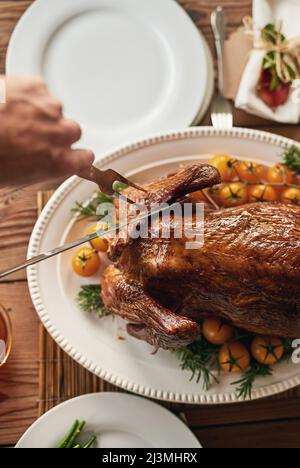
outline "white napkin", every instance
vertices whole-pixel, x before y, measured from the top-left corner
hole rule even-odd
[[[235,103],[236,107],[243,109],[252,114],[279,122],[284,123],[298,123],[300,119],[300,103],[294,102],[291,91],[288,101],[284,105],[280,106],[274,111],[263,102],[256,94],[256,87],[260,77],[262,62],[264,55],[263,51],[256,50],[252,51],[241,80]],[[282,22],[282,32],[288,38],[298,37],[300,33],[299,23],[300,17],[300,0],[253,0],[253,19],[255,27],[261,29],[270,23]]]
[[[0,339],[0,364],[2,363],[5,357],[6,353],[6,345],[4,341]]]

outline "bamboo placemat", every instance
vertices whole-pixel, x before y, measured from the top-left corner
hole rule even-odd
[[[50,336],[42,324],[40,324],[39,343],[39,417],[43,414],[60,403],[71,398],[84,394],[97,392],[114,391],[119,391],[121,390],[93,375],[78,364],[63,351],[59,347]],[[38,213],[39,215],[53,193],[52,191],[47,191],[38,193],[37,201]]]

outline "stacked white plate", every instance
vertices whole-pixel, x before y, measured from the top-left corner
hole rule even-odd
[[[50,0],[36,0],[23,16],[12,35],[7,58],[7,74],[38,74],[44,77],[51,91],[63,101],[67,115],[80,123],[83,128],[83,138],[80,144],[91,148],[100,155],[114,148],[142,137],[148,137],[158,132],[186,127],[199,122],[208,108],[213,92],[213,68],[211,54],[203,37],[185,11],[173,0]]]

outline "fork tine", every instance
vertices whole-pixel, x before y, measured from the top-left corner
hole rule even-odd
[[[125,184],[140,191],[143,191],[145,194],[148,191],[132,182],[131,181],[120,174],[113,170],[110,170],[114,175],[116,178],[116,180]]]

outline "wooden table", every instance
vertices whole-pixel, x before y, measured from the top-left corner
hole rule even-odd
[[[38,380],[38,319],[32,306],[28,291],[25,272],[21,272],[0,283],[0,302],[11,309],[14,331],[14,343],[13,350],[9,363],[0,370],[0,438],[2,444],[13,445],[24,431],[37,417]],[[225,407],[211,407],[185,408],[192,427],[205,447],[300,447],[300,390],[296,389],[283,395],[271,399]],[[13,188],[8,186],[0,189],[0,270],[24,260],[30,235],[36,219],[36,195],[38,190],[54,189],[60,181],[46,183],[28,188],[22,187]],[[251,12],[251,0],[179,0],[205,35],[212,49],[213,41],[210,26],[210,11],[221,3],[226,9],[230,32],[240,25],[242,17]],[[10,35],[16,23],[22,14],[32,2],[27,0],[0,0],[0,72],[4,72],[5,55]],[[236,110],[235,117],[236,125],[263,129],[299,140],[300,135],[299,126],[277,125]],[[205,123],[209,123],[209,112],[205,119]]]

